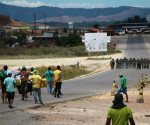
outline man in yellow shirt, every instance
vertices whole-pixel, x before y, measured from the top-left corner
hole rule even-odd
[[[40,87],[41,81],[42,79],[40,75],[38,75],[38,71],[36,70],[34,70],[33,72],[33,76],[29,79],[32,81],[33,85],[33,92],[35,103],[39,103],[38,102],[39,99],[40,104],[43,104],[41,95],[41,91]],[[37,98],[38,98],[38,99],[37,99]]]
[[[55,95],[54,95],[56,98],[56,94],[58,98],[60,98],[61,92],[62,79],[61,72],[61,67],[59,66],[57,66],[57,68],[54,72],[55,85],[55,89],[54,92],[55,90]]]

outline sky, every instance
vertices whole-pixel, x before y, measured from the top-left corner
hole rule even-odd
[[[150,0],[0,0],[0,2],[5,4],[18,6],[27,7],[32,7],[45,6],[49,6],[65,8],[100,8],[111,7],[128,6],[139,7],[143,7],[150,8]]]

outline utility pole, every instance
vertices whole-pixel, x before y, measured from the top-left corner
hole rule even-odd
[[[45,29],[46,32],[46,13],[43,13],[43,21]]]
[[[34,25],[34,29],[33,29],[36,34],[37,25],[36,20],[36,13],[33,13]]]

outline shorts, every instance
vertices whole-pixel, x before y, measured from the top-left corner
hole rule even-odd
[[[127,92],[127,88],[121,88],[121,90],[120,88],[118,92],[121,93],[126,94]]]
[[[14,99],[15,93],[16,92],[7,92],[7,98],[10,99]]]

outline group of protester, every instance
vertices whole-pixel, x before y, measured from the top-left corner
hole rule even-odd
[[[125,100],[126,98],[125,102],[126,102],[130,101],[128,100],[127,87],[127,80],[125,76],[121,74],[120,76],[119,74],[120,80],[120,87],[118,90],[118,85],[115,80],[114,82],[113,80],[111,95],[115,96],[114,98],[113,105],[108,109],[107,116],[106,125],[111,125],[111,121],[112,123],[112,125],[128,125],[128,121],[129,121],[131,125],[135,125],[134,119],[133,118],[133,114],[130,108],[125,105],[123,101],[124,101],[123,94],[125,95]]]
[[[150,65],[150,59],[146,58],[138,58],[140,59],[130,58],[129,59],[125,57],[122,59],[123,58],[119,59],[115,59],[117,60],[112,59],[110,62],[111,69],[115,69],[113,68],[120,69],[132,69],[130,68],[135,69],[149,69]]]
[[[18,88],[18,92],[22,95],[21,100],[26,100],[28,96],[28,91],[32,96],[32,92],[33,94],[35,103],[38,103],[38,100],[42,105],[43,103],[41,93],[41,87],[42,79],[46,77],[47,89],[48,94],[54,94],[54,97],[58,97],[59,98],[62,93],[61,92],[62,78],[61,67],[57,66],[55,71],[52,71],[51,67],[48,67],[47,72],[46,70],[42,77],[39,74],[37,70],[32,67],[29,70],[24,66],[20,69],[13,75],[11,74],[13,73],[8,71],[8,67],[6,64],[0,72],[0,76],[2,91],[2,99],[3,103],[6,103],[8,98],[9,108],[13,108],[12,104],[14,99],[15,93],[15,86]],[[118,84],[114,81],[113,80],[112,93],[113,97],[114,95],[113,105],[108,109],[107,116],[106,125],[110,125],[112,120],[112,125],[128,125],[128,121],[129,121],[131,125],[135,125],[132,112],[130,108],[126,105],[125,105],[123,101],[124,101],[123,94],[125,95],[125,102],[129,102],[127,91],[127,80],[125,76],[121,74],[120,76],[119,74],[120,80],[120,87],[118,90]],[[142,74],[141,79],[140,85],[142,85],[144,79],[148,79],[147,75]],[[19,81],[17,77],[17,76],[19,76]],[[55,85],[54,90],[53,89],[53,85],[54,87]],[[142,88],[143,90],[143,85]]]
[[[21,70],[20,68],[16,71],[11,71],[9,70],[7,65],[4,65],[2,69],[0,71],[0,79],[2,91],[2,103],[9,103],[9,108],[13,108],[13,106],[12,106],[15,94],[15,88],[16,86],[20,95],[21,93],[21,100],[27,100],[29,92],[31,96],[33,93],[35,103],[38,103],[43,104],[41,93],[41,89],[44,77],[46,79],[46,83],[47,89],[48,94],[53,94],[55,98],[56,97],[60,98],[61,94],[62,95],[61,91],[62,79],[61,67],[59,66],[57,66],[55,71],[52,71],[51,67],[48,67],[47,71],[42,75],[44,76],[40,76],[37,69],[35,69],[32,67],[29,69],[28,69],[24,66],[22,66]]]

